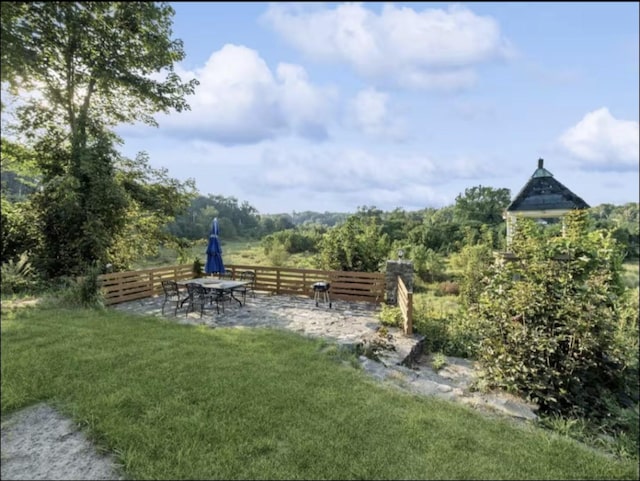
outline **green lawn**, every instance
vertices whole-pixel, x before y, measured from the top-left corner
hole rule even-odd
[[[414,396],[380,386],[357,369],[322,351],[321,344],[290,333],[264,329],[241,330],[194,327],[156,318],[135,316],[114,311],[65,310],[51,306],[2,311],[2,415],[40,401],[49,401],[78,421],[97,444],[117,454],[131,479],[639,479],[636,463],[608,458],[572,441],[533,427],[519,427],[509,422],[490,419],[462,406],[430,398]]]

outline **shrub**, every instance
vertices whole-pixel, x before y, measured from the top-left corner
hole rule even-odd
[[[272,246],[267,256],[272,266],[277,267],[284,266],[289,258],[289,254],[283,244],[279,242],[275,242]]]
[[[202,277],[203,273],[203,268],[202,261],[198,258],[196,257],[193,262],[192,271],[196,278],[201,277]]]
[[[463,305],[468,308],[477,305],[479,296],[482,291],[483,285],[482,280],[493,260],[492,250],[490,245],[485,244],[467,245],[458,253],[450,255],[450,264],[451,268],[460,272],[459,288],[460,292],[460,299]]]
[[[11,259],[1,265],[1,285],[2,293],[7,294],[14,294],[31,290],[37,285],[37,278],[34,270],[32,266],[27,253],[22,253],[17,261]]]
[[[391,306],[384,303],[382,303],[380,312],[378,313],[378,317],[383,325],[386,326],[400,327],[403,322],[402,313],[399,307],[395,306]]]
[[[588,231],[585,211],[576,211],[566,216],[566,237],[549,238],[540,232],[540,227],[528,219],[520,220],[511,248],[518,260],[494,263],[485,277],[486,283],[479,299],[478,313],[483,334],[479,349],[479,358],[483,368],[482,377],[491,386],[521,393],[540,405],[541,412],[593,418],[606,416],[609,410],[604,400],[613,393],[619,397],[626,389],[624,381],[629,372],[629,364],[615,338],[620,321],[620,295],[623,289],[620,282],[621,256],[614,239],[605,231]]]
[[[101,272],[101,268],[97,263],[87,269],[85,276],[78,279],[72,282],[71,286],[64,290],[60,298],[62,304],[69,307],[100,308],[104,308],[104,297],[101,288],[101,283],[98,277]]]
[[[434,370],[438,371],[447,365],[447,363],[446,358],[444,354],[440,352],[436,352],[433,356],[431,363]]]
[[[441,295],[459,295],[460,290],[458,283],[450,281],[446,281],[439,284],[438,289],[438,293]]]

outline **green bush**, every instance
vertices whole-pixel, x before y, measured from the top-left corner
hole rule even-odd
[[[37,286],[38,280],[27,253],[22,253],[17,261],[11,259],[1,265],[1,289],[3,294],[14,294],[26,292],[32,290]]]
[[[438,352],[433,355],[432,362],[432,366],[435,371],[438,371],[447,365],[447,363],[446,358],[444,354],[440,352]]]
[[[196,278],[201,277],[202,277],[203,273],[203,266],[202,261],[198,258],[196,257],[193,262],[192,271],[194,275]]]
[[[272,266],[277,267],[281,267],[285,265],[289,257],[289,255],[286,249],[283,244],[279,242],[275,242],[272,246],[267,256]]]
[[[399,307],[395,306],[391,306],[384,303],[382,303],[380,312],[378,313],[378,317],[381,323],[385,326],[399,327],[403,325],[403,320],[402,313]]]
[[[60,296],[60,302],[65,306],[71,307],[94,308],[104,308],[104,297],[101,288],[101,283],[98,277],[101,273],[101,267],[97,264],[86,269],[85,276],[71,282],[70,286],[64,290]]]
[[[477,245],[467,245],[458,253],[452,254],[450,258],[450,264],[451,268],[459,272],[459,278],[460,299],[463,305],[468,308],[477,305],[479,296],[483,288],[482,280],[493,260],[492,247],[488,244],[479,244]]]
[[[625,385],[633,361],[625,358],[625,350],[616,337],[621,324],[621,296],[623,289],[620,279],[621,255],[609,232],[589,230],[585,211],[575,211],[566,216],[566,237],[546,237],[540,227],[528,219],[520,220],[511,248],[518,260],[497,262],[486,272],[484,289],[480,296],[477,312],[483,335],[479,348],[479,359],[483,367],[482,378],[491,386],[522,394],[540,405],[541,412],[595,418],[607,416],[610,410],[605,401],[610,396],[620,399],[633,396]]]

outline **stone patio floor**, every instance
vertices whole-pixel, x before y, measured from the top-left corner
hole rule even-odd
[[[308,336],[325,339],[354,350],[359,347],[363,349],[375,342],[380,361],[385,365],[408,364],[420,354],[422,336],[417,335],[405,336],[400,329],[389,327],[387,336],[383,339],[376,333],[381,326],[377,316],[380,307],[367,302],[351,302],[332,299],[332,309],[325,303],[320,302],[317,308],[313,299],[301,296],[271,295],[257,292],[255,297],[247,296],[245,304],[241,308],[237,302],[225,303],[224,310],[217,314],[215,308],[205,310],[201,319],[199,312],[186,313],[186,307],[178,309],[174,316],[174,304],[168,302],[162,315],[163,295],[114,305],[113,308],[136,313],[164,317],[182,324],[195,324],[206,325],[213,328],[219,327],[240,328],[262,327],[286,329]]]

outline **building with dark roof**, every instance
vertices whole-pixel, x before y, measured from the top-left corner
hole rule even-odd
[[[576,209],[586,209],[590,207],[585,201],[553,177],[552,173],[545,169],[543,159],[539,159],[537,168],[529,180],[505,210],[503,217],[507,223],[507,242],[509,246],[517,221],[517,217],[529,217],[538,219],[553,218],[562,218],[570,211]]]

